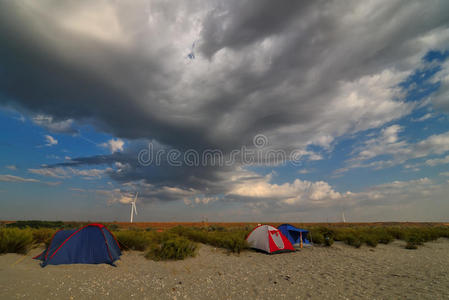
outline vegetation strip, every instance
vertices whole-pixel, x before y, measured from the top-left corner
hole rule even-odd
[[[123,250],[145,251],[145,258],[156,260],[177,260],[195,256],[198,248],[198,243],[210,245],[214,247],[221,248],[233,253],[238,253],[250,248],[245,239],[252,227],[242,225],[234,227],[212,226],[195,227],[179,226],[173,227],[163,232],[156,231],[151,228],[143,229],[122,229],[118,227],[109,226]],[[330,224],[326,226],[300,226],[309,230],[308,239],[315,245],[331,246],[336,241],[340,241],[357,248],[366,245],[370,247],[376,247],[379,243],[387,244],[396,239],[405,241],[405,249],[415,249],[427,242],[442,238],[449,238],[449,226],[440,224],[436,225],[427,224],[421,225],[361,225],[347,224],[343,226]],[[72,223],[37,221],[22,221],[3,225],[0,229],[0,254],[7,253],[14,253],[25,254],[33,247],[43,244],[47,246],[57,229],[80,227],[78,223]]]

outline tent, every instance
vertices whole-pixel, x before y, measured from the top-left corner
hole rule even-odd
[[[297,244],[301,244],[301,236],[302,238],[302,244],[307,246],[311,245],[308,239],[307,238],[309,231],[304,229],[300,229],[293,226],[289,224],[281,224],[283,225],[278,226],[278,228],[287,238],[293,245]]]
[[[266,252],[270,254],[285,252],[295,251],[292,245],[289,241],[279,230],[274,227],[267,225],[260,225],[251,232],[246,239],[249,244],[252,248]]]
[[[42,261],[41,266],[44,267],[48,264],[56,265],[63,264],[75,264],[79,263],[90,264],[98,264],[103,263],[112,264],[121,256],[120,246],[110,231],[103,224],[90,224],[79,229],[73,230],[61,230],[55,233],[47,249],[34,258]]]

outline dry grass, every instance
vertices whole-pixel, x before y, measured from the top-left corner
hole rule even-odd
[[[202,243],[226,249],[231,252],[237,253],[248,248],[245,238],[250,231],[258,224],[254,223],[212,223],[200,222],[180,223],[176,222],[168,223],[114,223],[103,223],[112,229],[123,250],[147,251],[147,256],[156,259],[176,259],[180,257],[189,256],[196,251],[185,250],[197,248],[191,245],[198,243]],[[309,238],[314,244],[319,245],[331,246],[334,241],[341,241],[356,248],[366,245],[372,247],[376,247],[378,243],[388,244],[395,239],[407,241],[406,249],[414,249],[426,242],[434,240],[442,237],[449,238],[449,226],[442,223],[290,223],[294,226],[310,230]],[[2,222],[0,230],[0,253],[14,252],[19,253],[26,253],[31,246],[42,243],[48,244],[51,238],[56,231],[55,226],[61,228],[79,228],[88,222],[66,222],[24,221],[22,222]],[[270,223],[275,227],[282,223]],[[31,228],[27,226],[40,227],[44,228]],[[180,246],[180,253],[175,249]]]

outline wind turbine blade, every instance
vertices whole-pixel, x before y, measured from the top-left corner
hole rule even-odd
[[[135,202],[134,203],[133,201],[132,206],[134,210],[134,212],[137,216],[137,210]]]

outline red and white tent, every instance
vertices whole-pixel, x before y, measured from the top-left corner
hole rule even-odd
[[[277,228],[267,225],[260,225],[253,230],[248,236],[246,240],[252,248],[261,250],[271,254],[275,253],[295,251],[291,243]]]

